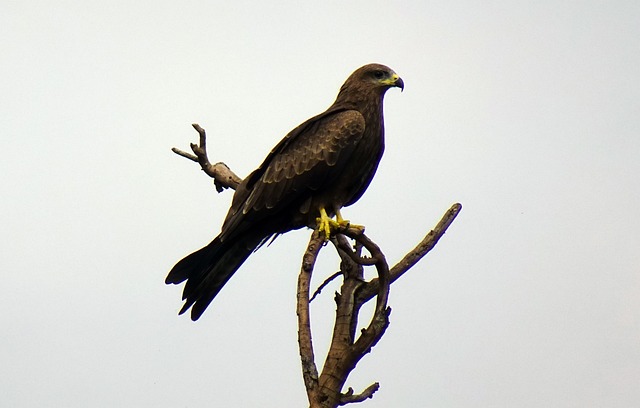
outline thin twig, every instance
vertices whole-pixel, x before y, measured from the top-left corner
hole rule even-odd
[[[362,393],[354,395],[351,386],[348,390],[347,393],[342,395],[339,405],[345,405],[351,403],[358,403],[370,398],[373,398],[373,394],[380,388],[378,381],[365,389]]]
[[[173,152],[179,155],[195,162],[198,162],[198,158],[194,155],[190,153],[186,152],[174,147],[174,148],[171,149]]]
[[[342,271],[338,271],[325,280],[316,290],[308,302],[312,302],[315,298],[315,297],[321,293],[322,289],[325,287],[332,281],[336,278],[342,275]]]
[[[177,154],[188,159],[199,163],[203,171],[212,178],[214,179],[214,183],[218,192],[222,192],[224,189],[229,188],[235,190],[242,181],[225,163],[219,162],[212,165],[209,160],[206,145],[206,133],[204,129],[197,124],[192,124],[193,128],[199,133],[199,144],[191,143],[190,146],[195,156],[174,147],[172,151]]]

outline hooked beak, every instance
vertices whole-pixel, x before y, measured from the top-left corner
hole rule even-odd
[[[403,92],[404,88],[404,81],[397,74],[393,73],[393,75],[385,81],[386,85],[387,85],[391,87],[399,87]]]

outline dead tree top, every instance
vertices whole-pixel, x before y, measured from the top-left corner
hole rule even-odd
[[[390,268],[380,248],[358,228],[340,227],[330,239],[341,259],[340,271],[330,277],[310,296],[311,277],[317,257],[326,242],[323,234],[314,229],[302,260],[301,270],[298,279],[297,301],[298,329],[298,339],[304,383],[307,391],[310,407],[331,408],[352,403],[362,402],[372,397],[379,388],[379,383],[374,383],[357,395],[350,386],[346,392],[342,392],[346,380],[357,364],[379,341],[388,327],[391,308],[387,306],[390,285],[404,274],[433,249],[462,209],[461,204],[457,203],[452,205],[435,227],[427,233],[420,243],[403,257],[397,264]],[[315,361],[311,334],[310,303],[328,282],[340,276],[344,277],[343,282],[335,298],[337,309],[332,341],[323,368],[319,374]],[[193,155],[173,147],[173,152],[200,164],[202,170],[213,179],[218,193],[228,188],[235,189],[243,181],[223,162],[211,164],[207,154],[205,129],[194,123],[193,128],[199,133],[199,144],[190,144]],[[375,297],[376,301],[375,311],[367,327],[357,332],[359,313],[363,305]],[[364,266],[374,266],[378,276],[368,281],[364,279]],[[361,254],[364,248],[369,255]]]

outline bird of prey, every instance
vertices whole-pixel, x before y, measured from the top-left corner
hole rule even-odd
[[[181,260],[170,271],[165,282],[169,284],[179,284],[186,281],[183,293],[184,305],[179,313],[183,314],[191,307],[191,319],[195,321],[199,318],[214,298],[252,252],[273,236],[304,227],[317,228],[328,237],[333,227],[349,224],[342,217],[340,209],[356,202],[362,195],[372,180],[384,150],[383,99],[386,91],[392,87],[404,88],[403,80],[389,67],[379,64],[368,64],[354,71],[343,84],[334,103],[324,112],[309,119],[291,131],[274,147],[260,166],[241,182],[236,191],[220,233],[211,243]]]

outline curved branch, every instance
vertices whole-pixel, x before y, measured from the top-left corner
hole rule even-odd
[[[349,236],[361,244],[369,251],[372,260],[375,260],[375,264],[378,274],[378,293],[376,299],[376,306],[374,314],[368,327],[362,330],[361,335],[355,342],[352,347],[352,351],[355,355],[358,361],[377,343],[384,333],[389,324],[389,317],[391,310],[387,305],[388,298],[390,287],[390,280],[389,267],[385,257],[378,245],[373,242],[364,234]],[[358,302],[362,304],[366,302],[361,301],[358,296]],[[370,260],[365,258],[366,261]]]
[[[318,254],[324,243],[324,236],[316,229],[312,234],[303,258],[301,269],[298,280],[297,298],[298,334],[299,349],[302,366],[303,377],[309,401],[312,407],[317,403],[318,383],[318,373],[315,363],[311,332],[309,303],[310,283],[313,270]]]
[[[433,230],[428,233],[419,244],[400,261],[390,269],[390,283],[394,282],[432,250],[444,234],[460,212],[462,208],[461,203],[456,203],[445,213],[440,221]],[[377,278],[373,278],[359,293],[359,300],[366,302],[378,293],[378,288],[379,282]]]
[[[191,143],[190,146],[195,156],[174,147],[172,151],[177,154],[188,159],[199,163],[203,171],[208,175],[214,179],[214,183],[218,192],[222,192],[224,189],[229,188],[235,190],[242,181],[225,163],[219,162],[212,165],[208,158],[206,147],[206,133],[204,129],[197,124],[191,124],[199,134],[199,144]]]
[[[364,235],[361,229],[357,229],[342,228],[337,231],[338,235],[332,237],[332,241],[337,247],[340,250],[350,258],[354,263],[364,266],[373,266],[377,261],[375,258],[362,256],[359,250],[354,251],[344,236],[348,236],[356,241],[356,244],[362,245],[359,241],[352,238],[360,235]]]
[[[318,287],[309,300],[309,302],[312,302],[330,282],[342,275],[342,271],[338,271],[329,277]]]

